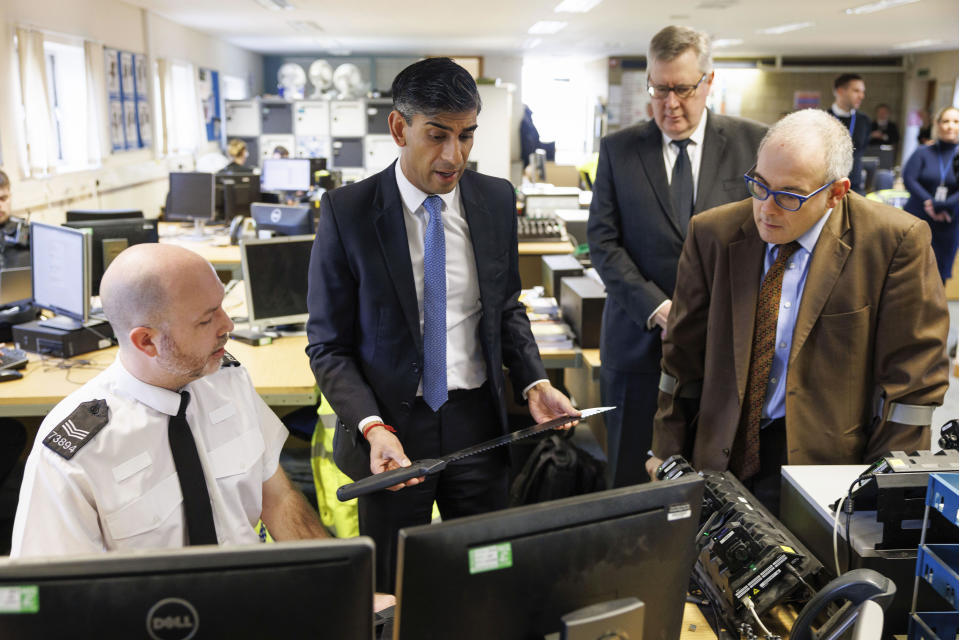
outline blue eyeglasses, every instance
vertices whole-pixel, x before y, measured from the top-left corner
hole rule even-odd
[[[744,174],[745,183],[749,194],[754,198],[760,201],[765,201],[772,195],[776,204],[784,210],[792,212],[798,211],[804,203],[834,183],[835,180],[829,182],[807,195],[801,195],[784,191],[773,191],[750,175],[755,170],[755,166]]]

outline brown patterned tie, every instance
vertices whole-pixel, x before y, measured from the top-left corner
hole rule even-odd
[[[730,468],[740,480],[745,481],[759,472],[759,442],[760,422],[776,346],[776,332],[783,277],[789,259],[800,247],[798,242],[794,241],[784,245],[779,245],[778,256],[765,275],[758,295],[749,371],[743,408],[730,462]]]

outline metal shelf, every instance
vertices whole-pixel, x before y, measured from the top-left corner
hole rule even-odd
[[[925,544],[926,529],[932,509],[939,511],[946,520],[955,526],[959,526],[959,474],[932,473],[929,477],[923,526],[922,540],[917,552],[916,575],[913,598],[913,611],[915,611],[916,599],[920,580],[924,580],[952,606],[956,608],[956,596],[959,591],[959,544]],[[944,612],[915,612],[910,617],[908,636],[910,640],[955,640],[959,631],[959,611]]]

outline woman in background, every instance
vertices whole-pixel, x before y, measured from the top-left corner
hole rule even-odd
[[[223,168],[219,173],[223,174],[242,173],[251,173],[252,169],[244,165],[248,157],[248,151],[246,143],[242,140],[233,138],[229,141],[227,147],[227,152],[232,160],[230,164]]]
[[[932,244],[943,283],[952,276],[952,268],[959,245],[959,222],[956,218],[959,205],[959,186],[953,164],[959,142],[959,108],[947,107],[939,112],[935,118],[933,131],[934,141],[930,146],[918,146],[903,168],[903,179],[910,196],[905,206],[905,210],[927,221],[932,231]]]

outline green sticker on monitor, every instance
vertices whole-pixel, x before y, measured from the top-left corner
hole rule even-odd
[[[37,586],[14,586],[10,587],[0,587],[0,614],[23,613],[37,613],[39,610],[39,595]]]
[[[469,568],[470,574],[474,574],[484,572],[508,568],[512,566],[512,554],[511,543],[508,542],[471,549],[469,551]]]

